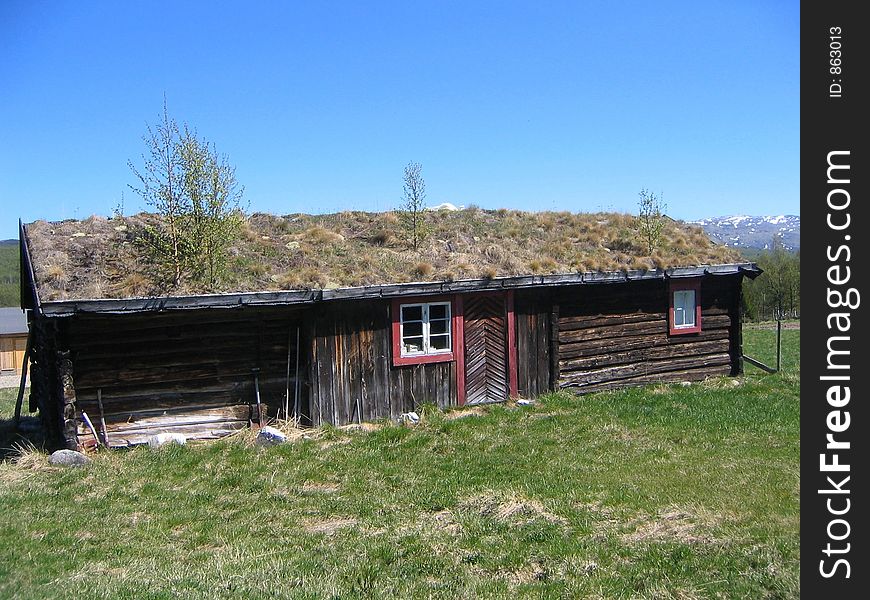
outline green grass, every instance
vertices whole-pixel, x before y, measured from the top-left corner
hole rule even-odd
[[[493,407],[480,416],[452,420],[427,408],[422,425],[412,428],[389,426],[370,432],[329,429],[312,432],[311,439],[269,449],[252,448],[250,435],[207,445],[97,454],[92,465],[80,470],[51,469],[42,453],[27,452],[16,462],[0,463],[0,597],[166,598],[203,597],[391,598],[395,597],[788,598],[799,596],[799,392],[797,366],[799,331],[785,331],[785,372],[771,376],[755,371],[738,380],[728,378],[691,386],[661,386],[580,397],[549,395],[530,408]],[[746,346],[762,357],[769,332],[752,330],[745,333]],[[9,419],[12,394],[3,391],[0,418]]]

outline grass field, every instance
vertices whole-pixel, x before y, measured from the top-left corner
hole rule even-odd
[[[554,393],[528,408],[495,407],[466,419],[425,409],[423,423],[413,428],[387,426],[371,431],[317,430],[307,440],[268,449],[252,448],[250,434],[213,444],[98,454],[91,466],[74,471],[51,468],[43,453],[30,451],[0,466],[0,597],[161,598],[295,597],[300,598],[486,597],[605,598],[791,598],[799,596],[799,330],[786,330],[783,373],[768,376],[749,367],[747,376],[688,386],[662,386],[577,397]],[[746,330],[746,353],[772,363],[772,331]],[[3,390],[0,419],[10,417],[12,392]]]

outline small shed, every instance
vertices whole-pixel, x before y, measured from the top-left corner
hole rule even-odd
[[[13,375],[20,376],[26,348],[28,333],[28,326],[25,312],[19,307],[0,307],[0,375]]]
[[[732,250],[714,245],[698,229],[670,221],[661,251],[649,257],[634,241],[628,215],[466,210],[431,215],[434,231],[423,248],[413,251],[392,236],[398,225],[388,214],[344,213],[337,215],[252,215],[242,240],[231,249],[235,267],[245,274],[222,290],[178,289],[133,295],[128,291],[148,280],[135,271],[142,262],[135,249],[135,227],[154,216],[137,216],[120,222],[97,218],[59,223],[38,222],[21,228],[23,302],[33,317],[31,410],[39,410],[56,444],[75,447],[92,442],[95,433],[111,446],[137,445],[158,431],[175,431],[197,439],[215,437],[279,416],[317,426],[395,418],[426,403],[444,407],[491,403],[563,389],[584,393],[646,383],[689,381],[742,373],[741,280],[761,273],[754,264],[740,261]]]

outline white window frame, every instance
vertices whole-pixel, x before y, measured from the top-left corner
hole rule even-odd
[[[446,354],[451,354],[453,338],[452,323],[452,312],[451,301],[441,302],[399,304],[399,324],[400,338],[399,343],[402,358],[408,358]],[[422,322],[422,350],[415,352],[405,352],[405,329],[404,309],[414,307],[421,307],[421,321],[413,320],[407,322]],[[430,320],[429,315],[431,306],[444,306],[446,311],[446,319],[436,319],[446,321],[446,334],[436,334],[439,335],[446,335],[447,347],[443,349],[435,349],[431,348]]]
[[[686,289],[682,290],[675,290],[673,293],[674,318],[673,329],[684,329],[695,328],[697,325],[696,321],[697,295],[695,289]],[[684,298],[691,297],[691,307],[687,306],[685,301],[681,304],[678,303],[678,298]],[[677,320],[678,310],[683,314],[683,324],[677,324]],[[691,322],[687,322],[687,318],[691,318]]]

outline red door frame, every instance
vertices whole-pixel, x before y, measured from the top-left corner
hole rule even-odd
[[[509,397],[513,398],[518,395],[516,336],[514,305],[514,289],[494,292],[484,292],[480,294],[503,294],[507,324],[508,363],[507,367],[508,371]],[[466,395],[465,353],[463,295],[457,295],[454,302],[457,328],[456,333],[456,349],[455,353],[457,385],[457,401],[460,406],[465,405]]]

